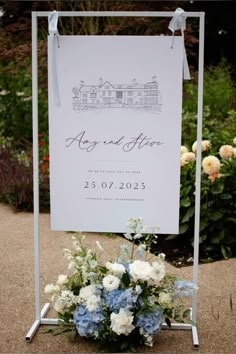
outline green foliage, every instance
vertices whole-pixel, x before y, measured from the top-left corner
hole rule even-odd
[[[236,91],[234,82],[231,75],[231,68],[224,58],[217,66],[211,66],[206,69],[204,73],[204,83],[203,102],[204,106],[209,107],[211,111],[212,117],[222,119],[223,116],[227,115],[227,112],[236,105],[235,99],[235,95]],[[184,103],[184,107],[186,111],[193,112],[197,112],[197,95],[198,89],[197,84],[195,80],[194,80],[184,82],[185,96]]]
[[[231,159],[221,159],[221,164],[220,173],[216,179],[211,180],[208,175],[202,172],[201,181],[200,222],[200,238],[199,245],[200,259],[210,261],[222,258],[226,259],[236,255],[236,175],[236,155],[234,153]],[[180,226],[178,235],[170,235],[164,238],[165,248],[171,247],[171,242],[182,251],[185,249],[185,253],[189,256],[193,254],[193,250],[195,214],[195,161],[190,161],[181,168],[180,212]],[[207,154],[206,152],[203,152],[203,156]]]
[[[13,137],[15,141],[19,141],[23,139],[28,140],[32,140],[32,94],[31,90],[32,82],[31,75],[24,69],[19,69],[17,73],[8,72],[8,71],[1,72],[0,79],[0,134],[4,136]],[[39,130],[42,132],[46,132],[48,128],[47,117],[47,92],[44,92],[40,87],[38,91],[39,101]],[[11,66],[12,62],[8,65]]]
[[[230,66],[223,60],[218,66],[212,67],[205,70],[204,77],[204,95],[203,102],[204,106],[203,113],[202,132],[203,138],[210,140],[214,146],[218,146],[224,144],[233,138],[232,134],[236,131],[236,114],[235,110],[236,104],[236,91],[235,84],[232,78]],[[197,83],[194,81],[185,81],[184,86],[183,115],[182,134],[183,141],[190,148],[190,144],[196,140],[197,128],[197,94],[198,90]]]

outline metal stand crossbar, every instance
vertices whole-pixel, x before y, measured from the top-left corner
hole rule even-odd
[[[38,69],[37,46],[37,17],[48,17],[51,12],[32,12],[32,101],[33,123],[33,175],[34,197],[34,264],[35,286],[35,317],[36,319],[25,337],[27,342],[31,342],[40,325],[58,325],[58,319],[45,318],[51,304],[46,303],[40,311],[40,259],[39,236],[39,174],[38,141]],[[198,278],[199,237],[200,211],[201,163],[202,120],[203,100],[203,76],[204,40],[204,30],[205,12],[185,12],[186,17],[191,18],[199,18],[199,32],[198,75],[198,99],[197,122],[197,150],[196,173],[195,210],[194,245],[193,281],[197,286]],[[73,11],[69,12],[58,12],[58,16],[67,17],[172,17],[176,14],[173,12],[120,12],[104,11],[86,12]],[[196,325],[174,323],[171,328],[179,330],[192,330],[193,345],[196,350],[199,345],[196,323],[197,317],[197,296],[195,293],[192,298],[192,309],[191,318]],[[163,323],[162,328],[166,329],[170,327]]]

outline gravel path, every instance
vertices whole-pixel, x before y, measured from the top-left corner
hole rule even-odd
[[[34,321],[34,276],[33,253],[33,213],[15,213],[7,206],[0,204],[0,246],[1,250],[0,293],[0,353],[77,353],[98,352],[97,347],[92,343],[86,340],[80,339],[75,343],[70,343],[64,335],[54,337],[50,334],[42,334],[42,325],[31,343],[25,342],[25,336]],[[198,315],[197,324],[200,345],[198,353],[236,353],[236,259],[231,259],[210,264],[199,265]],[[63,232],[50,231],[50,216],[46,214],[40,214],[40,226],[41,296],[42,305],[48,301],[43,291],[44,286],[48,283],[54,282],[59,273],[66,273],[66,264],[63,254],[63,249],[71,246],[71,235]],[[163,330],[158,334],[153,348],[140,348],[139,352],[162,353],[196,353],[192,347],[192,336],[190,331]],[[92,248],[97,238],[101,240],[111,256],[118,244],[123,240],[119,237],[111,237],[104,235],[88,234],[87,241]],[[168,265],[169,270],[191,280],[192,267],[177,269]],[[230,294],[233,301],[233,312],[230,308]]]

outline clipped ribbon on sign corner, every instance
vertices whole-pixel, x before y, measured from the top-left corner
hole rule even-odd
[[[184,38],[184,32],[186,28],[186,17],[184,14],[184,10],[180,8],[177,8],[175,11],[175,15],[174,15],[169,24],[168,28],[172,31],[173,35],[172,47],[173,47],[174,35],[175,31],[177,30],[181,30],[181,33]],[[191,79],[190,74],[187,58],[185,46],[184,44],[183,63],[183,76],[184,80],[189,80]]]
[[[54,100],[56,105],[60,107],[60,99],[59,88],[57,72],[56,57],[56,45],[59,49],[59,34],[57,26],[58,20],[58,12],[54,10],[54,11],[49,14],[48,19],[48,23],[49,41],[51,41],[50,46],[51,56],[51,60],[50,67],[52,71],[53,89]]]

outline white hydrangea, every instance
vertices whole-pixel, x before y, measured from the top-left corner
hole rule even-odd
[[[111,321],[111,327],[112,331],[119,335],[128,335],[132,332],[135,327],[132,324],[134,318],[133,313],[123,308],[121,308],[118,314],[116,313],[111,313],[110,317]]]
[[[51,284],[47,284],[45,287],[44,292],[45,290],[45,293],[51,294],[60,292],[60,287],[57,285]]]
[[[103,285],[104,287],[107,291],[111,291],[118,288],[120,283],[120,279],[117,277],[112,275],[108,275],[104,277],[103,281]]]
[[[57,283],[59,285],[65,285],[67,283],[68,279],[67,275],[62,274],[58,276]]]
[[[80,289],[79,296],[80,301],[85,301],[93,295],[95,294],[96,290],[96,285],[94,284],[90,284],[92,285],[89,285]]]
[[[233,145],[234,143],[236,146],[236,137],[234,137],[233,141]]]
[[[172,307],[173,299],[172,295],[169,293],[164,292],[160,292],[158,297],[158,301],[160,304],[162,306],[166,308],[170,308]]]
[[[111,271],[114,275],[120,276],[125,273],[126,269],[125,268],[122,264],[116,263],[107,262],[106,264],[106,268]]]
[[[100,296],[92,295],[87,299],[86,304],[86,306],[89,311],[95,311],[97,309],[98,305],[98,304],[100,301]]]
[[[62,290],[60,294],[57,296],[56,296],[54,304],[54,309],[58,312],[63,314],[65,312],[69,310],[72,306],[77,304],[79,299],[78,300],[78,296],[75,296],[72,291],[68,290]]]
[[[153,279],[159,282],[160,281],[165,277],[165,266],[164,262],[156,261],[157,262],[152,262],[152,266],[154,270],[152,275]]]

